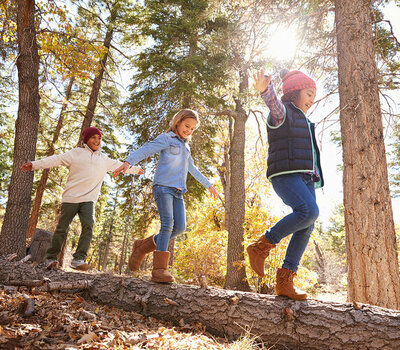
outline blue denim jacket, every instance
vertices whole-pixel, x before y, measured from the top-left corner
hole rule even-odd
[[[190,149],[188,144],[182,140],[172,131],[169,132],[161,134],[158,137],[144,145],[137,150],[133,152],[127,157],[126,161],[133,165],[146,158],[156,153],[160,153],[159,162],[156,169],[153,181],[153,185],[160,185],[178,188],[181,188],[183,192],[187,191],[186,185],[187,173],[190,172],[193,177],[207,189],[212,185],[193,164],[193,160],[190,154]]]

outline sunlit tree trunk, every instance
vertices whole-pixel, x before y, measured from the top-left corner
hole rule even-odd
[[[35,0],[19,0],[17,10],[17,26],[18,56],[17,60],[18,76],[19,100],[18,115],[15,125],[15,135],[13,159],[13,168],[8,193],[8,199],[6,211],[0,236],[0,254],[7,254],[16,252],[21,259],[25,254],[26,248],[26,232],[31,203],[31,196],[33,180],[33,172],[24,173],[18,168],[24,163],[33,160],[35,155],[39,118],[39,82],[38,78],[39,60],[34,17],[35,5]]]
[[[236,109],[234,119],[233,137],[230,147],[230,202],[228,234],[227,265],[225,288],[237,290],[251,290],[245,276],[244,257],[243,236],[244,230],[243,226],[245,218],[245,182],[244,178],[245,168],[245,125],[248,117],[240,98],[235,99]],[[248,74],[242,71],[240,75],[241,79],[239,90],[239,94],[244,92],[248,87]]]
[[[85,128],[90,127],[94,117],[94,113],[97,103],[103,77],[106,67],[107,60],[108,58],[114,31],[114,27],[116,18],[118,13],[116,9],[112,9],[111,14],[110,20],[105,38],[104,39],[103,45],[106,50],[103,57],[100,61],[100,69],[93,82],[90,96],[83,122],[82,123],[80,137],[78,143],[79,147],[83,145],[83,139],[82,132]]]
[[[388,176],[378,86],[377,68],[375,60],[374,39],[372,29],[371,1],[335,0],[339,79],[341,136],[342,137],[344,170],[343,177],[348,279],[348,300],[362,302],[390,308],[400,308],[400,280],[396,244],[396,240],[388,182]]]
[[[41,176],[39,184],[36,191],[34,202],[31,212],[28,224],[27,235],[27,244],[29,244],[35,229],[37,225],[39,214],[43,196],[46,186],[50,169],[44,169]],[[68,104],[71,94],[74,78],[73,76],[69,81],[66,91],[65,97],[54,133],[52,141],[48,150],[46,154],[47,157],[53,155],[55,151],[54,146],[58,139],[64,122],[64,114]]]
[[[229,155],[230,151],[230,147],[232,140],[232,128],[233,126],[232,117],[228,116],[229,118],[229,139],[224,142],[223,149],[223,160],[222,164],[216,164],[221,183],[223,187],[224,201],[224,209],[225,213],[224,218],[224,226],[226,230],[229,227],[230,209],[231,202],[230,197],[230,160]]]

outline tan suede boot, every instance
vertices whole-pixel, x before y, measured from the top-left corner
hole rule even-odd
[[[296,274],[292,271],[288,269],[284,268],[278,268],[277,272],[276,281],[277,283],[275,289],[277,295],[282,296],[286,296],[292,299],[297,300],[303,300],[307,299],[307,293],[299,289],[294,286],[293,279]]]
[[[273,249],[276,245],[271,243],[267,241],[263,234],[257,241],[251,244],[247,248],[247,252],[249,256],[250,264],[251,268],[261,277],[265,276],[264,270],[265,260],[268,256],[271,249]]]
[[[128,264],[129,267],[131,271],[135,271],[138,270],[146,254],[153,252],[156,248],[156,246],[154,240],[154,235],[151,236],[144,239],[135,240],[135,241],[132,248],[132,252],[129,259]]]
[[[173,276],[169,273],[167,269],[168,265],[169,257],[170,254],[169,251],[154,251],[153,254],[153,265],[152,276],[151,280],[155,282],[164,283],[169,283],[174,281]]]

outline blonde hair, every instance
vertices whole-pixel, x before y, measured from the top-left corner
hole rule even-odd
[[[193,110],[189,109],[181,109],[180,111],[175,114],[171,121],[168,130],[167,128],[167,132],[171,131],[176,132],[177,125],[184,120],[189,118],[193,119],[197,121],[196,129],[198,128],[200,124],[200,120],[197,112]],[[191,135],[188,139],[189,142],[191,138]]]

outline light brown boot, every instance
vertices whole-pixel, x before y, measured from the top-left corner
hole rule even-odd
[[[169,251],[154,251],[153,254],[153,265],[152,276],[151,280],[155,282],[164,283],[169,283],[174,281],[173,277],[167,270],[169,258],[170,254]]]
[[[134,271],[138,270],[146,254],[153,252],[156,248],[156,246],[154,240],[154,235],[151,236],[144,239],[135,240],[135,241],[132,248],[132,252],[129,259],[128,264],[129,267],[131,271]]]
[[[249,256],[250,265],[253,270],[261,277],[265,276],[264,268],[265,260],[268,256],[271,249],[273,249],[276,245],[271,243],[266,240],[265,235],[262,235],[257,241],[251,244],[247,248],[247,252]]]
[[[276,281],[276,285],[275,290],[277,295],[282,296],[286,296],[292,299],[297,300],[303,300],[307,299],[307,293],[299,289],[294,286],[293,279],[296,274],[292,271],[288,269],[284,268],[278,268],[277,272]]]

